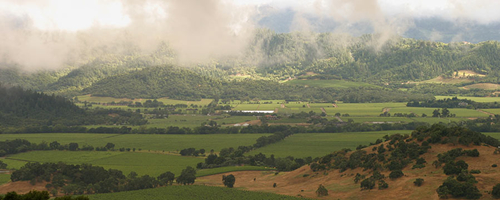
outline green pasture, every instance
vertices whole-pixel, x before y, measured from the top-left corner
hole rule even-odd
[[[213,118],[212,120],[216,122],[220,125],[225,123],[226,124],[233,124],[240,123],[253,120],[257,120],[257,117],[253,116],[230,116],[232,117],[228,117],[224,118],[225,117],[217,118]]]
[[[15,160],[7,159],[2,158],[1,160],[5,163],[7,164],[7,168],[10,169],[19,169],[23,166],[24,166],[26,162],[24,161]]]
[[[6,174],[2,173],[0,175],[0,185],[10,182],[10,174]]]
[[[85,151],[32,151],[30,152],[22,153],[9,156],[5,159],[13,159],[22,161],[41,162],[63,162],[69,164],[79,164],[86,163],[98,166],[102,166],[106,169],[117,169],[122,171],[126,175],[133,171],[134,171],[140,175],[146,175],[156,176],[167,171],[170,171],[177,175],[187,166],[195,167],[198,162],[204,162],[202,158],[162,154],[131,152],[112,152],[108,151],[104,152],[92,151],[89,152]]]
[[[186,148],[204,149],[208,152],[212,149],[217,152],[224,148],[231,147],[246,146],[254,144],[257,138],[270,134],[221,134],[199,135],[169,135],[147,134],[89,134],[67,133],[46,133],[42,134],[2,134],[2,140],[25,139],[31,142],[38,143],[44,141],[48,143],[53,141],[57,141],[62,144],[68,144],[72,142],[77,142],[81,148],[84,145],[90,145],[96,147],[101,147],[109,143],[115,144],[115,149],[122,148],[132,148],[141,149],[144,151],[171,151],[175,152]]]
[[[323,107],[326,111],[328,115],[335,115],[335,113],[348,114],[351,116],[378,116],[382,113],[383,113],[384,108],[391,108],[390,113],[392,113],[394,108],[401,108],[406,107],[406,103],[338,103],[337,106],[339,107],[332,107],[334,106],[327,107]]]
[[[340,88],[361,87],[365,87],[380,88],[380,86],[373,85],[368,83],[360,82],[356,82],[341,80],[304,80],[294,79],[296,80],[292,80],[285,82],[286,84],[313,87],[323,87]]]
[[[237,171],[266,171],[275,170],[274,168],[259,166],[230,166],[226,167],[222,167],[209,169],[205,169],[197,170],[197,172],[196,176],[198,176],[198,177],[211,175],[223,173]]]
[[[169,115],[168,118],[160,119],[148,119],[148,124],[144,125],[147,127],[166,128],[172,126],[183,127],[187,127],[191,128],[198,127],[204,122],[208,122],[211,118],[216,118],[212,116],[202,115],[186,114],[184,115]]]
[[[405,113],[409,114],[413,112],[414,113],[418,116],[420,116],[424,113],[428,116],[432,116],[433,111],[437,109],[442,109],[438,108],[434,108],[416,107],[400,107],[398,108],[391,108],[390,113],[392,114],[391,115],[395,113]],[[487,117],[488,115],[483,113],[476,110],[463,108],[449,108],[450,113],[456,115],[456,117]]]
[[[406,123],[415,121],[412,119],[414,118],[400,117],[340,117],[343,121],[347,122],[350,118],[351,119],[356,123],[375,122],[390,122],[397,123],[402,122]]]
[[[500,102],[500,97],[473,97],[461,96],[457,96],[460,99],[467,99],[472,100],[478,102]],[[456,97],[454,96],[435,96],[436,99],[443,99]]]
[[[483,132],[483,134],[488,135],[495,138],[500,140],[500,132]]]
[[[267,157],[273,154],[278,157],[293,156],[297,158],[310,156],[313,157],[319,157],[344,148],[354,149],[361,144],[367,145],[371,142],[374,142],[378,139],[384,136],[398,133],[405,134],[409,134],[413,131],[405,130],[399,130],[395,131],[385,131],[363,132],[335,133],[311,133],[295,134],[277,143],[263,147],[247,153],[247,155],[254,155],[260,153],[264,153]]]
[[[233,106],[233,110],[258,110],[258,107],[262,104],[237,104],[235,105],[231,105]],[[277,106],[279,106],[278,103]]]
[[[498,109],[481,109],[481,110],[491,113],[496,114],[500,114],[500,108],[496,108]]]
[[[233,200],[237,199],[256,200],[272,200],[305,199],[303,198],[262,192],[258,192],[234,189],[235,188],[216,187],[197,185],[184,186],[176,185],[170,186],[150,189],[131,191],[112,193],[88,195],[89,199],[94,200],[114,200],[118,199],[123,200],[153,200],[176,199],[203,200]],[[236,182],[245,180],[240,180],[236,176]]]

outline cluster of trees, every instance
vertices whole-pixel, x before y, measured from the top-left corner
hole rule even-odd
[[[77,150],[84,151],[102,151],[115,150],[114,147],[115,145],[112,143],[108,143],[102,147],[98,147],[94,148],[93,146],[89,145],[85,145],[81,148],[78,143],[61,144],[56,141],[50,143],[42,142],[38,144],[30,142],[24,139],[16,139],[12,140],[0,141],[0,157],[8,155],[20,153],[28,151],[39,150],[60,150],[79,151]],[[124,150],[130,151],[130,148],[120,148],[119,151],[126,151]],[[135,147],[134,150],[135,152]],[[0,167],[1,169],[1,164]]]
[[[201,149],[197,150],[194,148],[188,148],[186,149],[182,149],[179,153],[181,154],[179,155],[186,156],[197,156],[201,154],[205,154],[205,149]]]
[[[450,112],[447,108],[443,108],[440,113],[440,109],[435,109],[432,114],[432,117],[454,117],[457,115],[450,113]]]
[[[152,177],[148,175],[138,176],[136,172],[132,172],[127,176],[123,175],[122,171],[113,169],[105,170],[103,167],[93,166],[89,164],[73,165],[66,164],[61,162],[57,163],[45,163],[31,162],[26,164],[18,170],[14,171],[11,175],[11,181],[30,181],[33,183],[44,181],[49,182],[46,186],[54,195],[61,192],[67,195],[72,194],[78,195],[85,194],[103,193],[136,190],[152,188],[170,185],[175,181],[179,184],[192,184],[196,178],[196,170],[189,166],[183,170],[180,176],[176,178],[172,172],[166,172],[161,174],[157,177]]]
[[[456,177],[451,176],[447,178],[440,187],[436,190],[440,198],[444,198],[445,199],[451,196],[455,198],[480,199],[483,196],[475,184],[477,183],[476,178],[465,169]]]
[[[499,102],[476,102],[471,100],[465,99],[459,99],[458,97],[454,97],[452,98],[441,99],[435,100],[430,100],[422,102],[418,101],[411,101],[407,103],[407,107],[421,107],[442,108],[459,108],[478,109],[499,108],[500,108],[500,104],[497,103]]]
[[[423,141],[427,138],[426,142],[432,144],[440,143],[445,144],[449,143],[454,144],[471,145],[469,144],[478,145],[485,144],[496,147],[500,145],[500,141],[497,139],[490,136],[487,136],[479,132],[474,131],[468,128],[459,126],[447,127],[442,124],[435,124],[429,127],[419,127],[415,129],[412,133],[412,137],[415,138],[419,141]]]
[[[50,193],[46,191],[41,191],[33,190],[25,194],[17,194],[14,190],[13,192],[9,192],[3,196],[0,195],[0,200],[49,200],[50,198]],[[54,198],[54,200],[89,200],[89,198],[85,196],[77,196],[75,197],[68,195],[67,196],[57,197]]]

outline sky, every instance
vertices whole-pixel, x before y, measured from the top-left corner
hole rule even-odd
[[[204,61],[213,56],[234,56],[242,51],[256,27],[260,27],[259,20],[284,10],[291,10],[295,13],[291,20],[293,31],[307,31],[316,30],[311,19],[328,19],[337,23],[339,32],[350,30],[352,24],[361,23],[371,24],[375,33],[380,33],[387,39],[395,35],[400,35],[414,26],[412,19],[427,18],[438,18],[458,24],[474,23],[487,25],[500,22],[500,0],[0,0],[0,63],[15,63],[27,67],[25,69],[56,68],[69,60],[79,59],[83,60],[98,54],[109,53],[104,51],[120,52],[122,46],[134,46],[145,53],[153,51],[161,41],[167,41],[177,52],[180,61],[198,62]],[[442,33],[431,30],[427,38],[443,38]],[[455,41],[462,41],[461,35],[457,34]]]
[[[500,21],[500,1],[496,0],[380,0],[258,0],[222,0],[229,4],[240,7],[270,6],[276,9],[290,9],[310,14],[327,16],[331,13],[337,13],[331,17],[336,17],[342,20],[342,16],[353,16],[359,14],[353,4],[362,4],[379,6],[371,9],[378,9],[383,17],[439,17],[451,20],[472,20],[476,22],[486,24]],[[117,27],[123,27],[129,25],[133,19],[124,7],[134,1],[126,0],[6,0],[0,0],[0,16],[14,16],[23,19],[29,19],[35,28],[42,30],[50,30],[77,31],[90,28],[94,26]],[[158,1],[149,0],[142,8],[145,12],[149,12],[151,18],[154,19],[169,16],[162,8],[158,8]]]

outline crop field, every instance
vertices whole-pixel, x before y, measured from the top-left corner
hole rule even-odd
[[[187,166],[195,167],[198,162],[204,162],[202,158],[180,156],[163,154],[130,152],[104,152],[92,151],[88,152],[84,151],[33,151],[9,156],[5,159],[14,159],[23,161],[42,162],[64,162],[70,164],[79,164],[86,163],[98,166],[102,166],[106,169],[117,169],[122,171],[126,175],[133,171],[134,171],[140,175],[146,175],[156,176],[167,171],[171,171],[175,174],[179,175],[182,170]]]
[[[0,173],[0,185],[7,183],[10,181],[10,174],[8,174]]]
[[[399,131],[386,131],[364,132],[336,133],[313,133],[295,134],[275,144],[263,147],[247,153],[249,155],[254,155],[259,153],[263,153],[267,156],[273,154],[277,157],[293,156],[297,158],[310,156],[314,158],[315,157],[323,156],[329,153],[345,148],[354,149],[361,144],[367,145],[371,142],[374,142],[378,139],[384,136],[398,133],[403,134],[410,134],[412,131],[403,130]]]
[[[301,80],[295,79],[297,80],[292,80],[285,82],[287,84],[304,86],[315,87],[323,87],[340,88],[361,87],[381,87],[367,83],[360,82],[356,82],[341,80]]]
[[[170,186],[150,189],[113,193],[89,195],[89,199],[94,200],[113,200],[117,199],[124,200],[153,200],[176,199],[205,200],[232,200],[236,199],[259,200],[265,199],[268,200],[288,200],[305,199],[297,197],[281,195],[270,193],[248,191],[228,188],[197,185],[185,186],[174,185]]]
[[[9,140],[18,139],[26,139],[31,142],[38,143],[45,141],[49,143],[53,141],[57,141],[62,144],[67,144],[71,142],[77,142],[81,148],[84,145],[91,145],[95,147],[100,147],[104,146],[109,142],[115,144],[115,149],[122,148],[132,148],[141,149],[144,151],[175,151],[193,147],[197,149],[204,149],[208,152],[212,149],[217,152],[223,148],[232,147],[237,148],[238,146],[251,145],[255,143],[256,139],[269,134],[221,134],[199,135],[168,135],[146,134],[87,134],[65,133],[48,133],[44,134],[2,134],[2,139]]]
[[[457,98],[462,99],[467,99],[472,100],[478,102],[500,102],[500,97],[471,97],[461,96],[457,96]],[[435,96],[436,99],[441,99],[452,98],[455,96]]]

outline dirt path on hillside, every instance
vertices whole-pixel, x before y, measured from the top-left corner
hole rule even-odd
[[[321,110],[324,114],[325,112],[325,115],[327,115],[326,110],[322,107],[321,106]]]
[[[336,117],[339,122],[344,122],[339,116],[335,116],[335,119]]]
[[[307,104],[307,108],[310,108],[310,106],[308,102]]]
[[[476,110],[485,114],[487,114],[491,116],[494,116],[495,114],[489,112],[479,109]]]
[[[382,112],[385,113],[386,112],[390,112],[391,108],[385,107],[387,108],[383,108]]]

